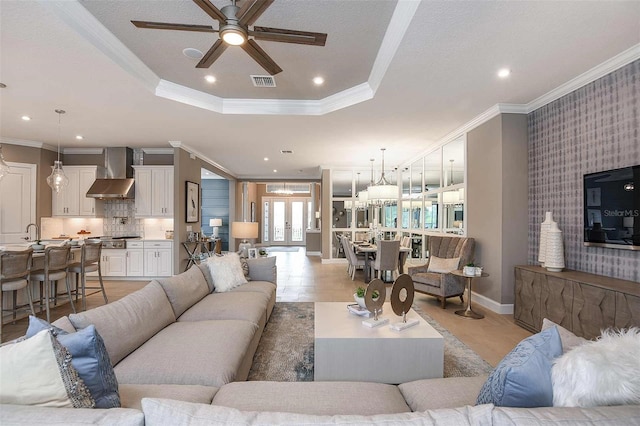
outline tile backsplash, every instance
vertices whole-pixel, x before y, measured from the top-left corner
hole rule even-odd
[[[109,200],[105,202],[105,213],[103,225],[104,233],[113,237],[126,236],[132,236],[134,235],[144,237],[144,226],[143,219],[135,219],[135,204],[134,200]]]

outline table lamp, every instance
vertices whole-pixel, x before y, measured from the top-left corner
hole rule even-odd
[[[208,225],[212,227],[212,238],[218,238],[218,227],[222,226],[222,219],[218,218],[211,218]]]
[[[252,245],[247,239],[254,239],[258,237],[258,222],[233,222],[231,226],[231,234],[233,238],[238,238],[243,240],[238,246],[240,253],[240,257],[248,257],[248,250]]]

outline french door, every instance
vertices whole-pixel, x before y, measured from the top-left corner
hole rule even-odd
[[[305,231],[308,226],[308,206],[310,202],[310,198],[278,197],[264,198],[263,199],[263,243],[273,245],[293,246],[298,245],[302,246],[306,244],[306,235]]]

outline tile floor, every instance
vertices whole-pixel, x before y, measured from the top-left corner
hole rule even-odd
[[[354,281],[347,275],[347,264],[322,264],[320,257],[306,256],[303,248],[296,252],[277,252],[278,280],[277,301],[290,302],[335,301],[352,302],[355,289],[363,283],[363,272],[358,270]],[[422,294],[416,293],[414,302],[494,367],[520,340],[532,334],[514,324],[512,315],[498,315],[476,304],[474,309],[484,314],[485,318],[481,320],[466,319],[455,315],[454,311],[463,308],[459,298],[451,298],[447,304],[447,308],[443,310],[435,298]],[[147,281],[105,281],[109,301],[114,301],[146,285]],[[15,324],[7,323],[3,326],[3,342],[23,335],[27,326],[27,319],[20,319]],[[52,310],[52,321],[71,312],[69,304],[62,304]],[[104,303],[101,294],[97,293],[87,297],[87,308],[99,306]]]

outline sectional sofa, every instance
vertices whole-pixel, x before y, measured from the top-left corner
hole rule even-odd
[[[113,303],[57,320],[54,325],[71,333],[93,324],[102,337],[117,379],[122,408],[98,409],[37,407],[5,404],[0,406],[0,425],[46,424],[161,425],[186,424],[428,424],[440,425],[575,424],[621,425],[640,424],[640,406],[622,406],[589,408],[502,408],[488,404],[475,406],[476,398],[487,377],[432,379],[393,385],[363,382],[245,382],[259,341],[275,304],[277,273],[273,259],[248,259],[249,282],[226,292],[214,292],[214,283],[207,265],[200,265],[174,277],[150,282],[147,286]]]

